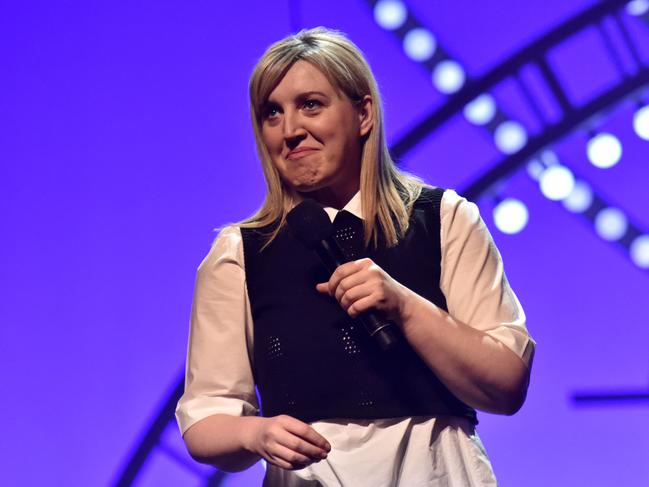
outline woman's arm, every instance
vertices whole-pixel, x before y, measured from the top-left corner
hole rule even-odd
[[[261,457],[253,453],[245,448],[243,438],[246,430],[250,428],[250,424],[259,418],[251,416],[235,416],[223,414],[216,414],[205,418],[194,424],[186,431],[183,437],[189,453],[198,462],[209,464],[228,472],[236,472],[248,468],[258,461]]]
[[[301,468],[322,458],[330,448],[325,439],[309,426],[294,418],[283,416],[264,418],[257,416],[259,408],[255,392],[251,366],[253,339],[250,310],[246,289],[241,234],[237,227],[227,227],[218,236],[212,248],[198,270],[192,310],[188,348],[185,390],[177,406],[176,416],[190,455],[199,462],[211,464],[226,471],[238,471],[247,468],[263,457],[269,462],[287,469]]]
[[[341,265],[334,273],[328,283],[318,284],[318,291],[328,292],[337,298],[343,308],[353,317],[369,309],[379,309],[398,324],[409,343],[450,391],[469,406],[493,413],[512,414],[519,409],[525,399],[529,372],[522,360],[500,342],[485,332],[471,327],[455,319],[446,312],[396,281],[370,259],[363,259]]]
[[[519,409],[525,398],[534,343],[527,334],[522,310],[505,277],[501,258],[475,206],[451,191],[444,193],[441,215],[442,273],[440,285],[447,299],[448,313],[394,280],[369,259],[363,259],[340,266],[327,283],[318,284],[317,289],[335,296],[345,310],[352,316],[371,308],[380,310],[400,326],[407,340],[437,376],[459,399],[476,408],[494,413],[512,414]]]
[[[514,414],[522,405],[525,399],[529,378],[529,370],[522,360],[518,357],[501,342],[484,332],[462,323],[432,303],[404,288],[404,302],[400,322],[401,328],[407,340],[441,381],[461,400],[472,407],[489,412],[503,414]]]
[[[308,425],[294,418],[285,415],[269,418],[250,416],[241,417],[222,414],[218,414],[207,417],[191,426],[185,433],[184,439],[191,457],[200,462],[213,465],[224,471],[235,472],[247,469],[263,457],[267,461],[285,469],[300,469],[326,458],[331,446],[324,438]]]

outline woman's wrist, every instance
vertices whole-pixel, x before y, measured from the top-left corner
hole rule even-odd
[[[241,441],[241,448],[250,453],[259,454],[255,446],[255,438],[261,422],[265,418],[256,416],[244,416],[240,418],[241,422],[240,426],[241,430],[240,443]]]
[[[418,309],[420,305],[420,301],[422,298],[413,291],[399,283],[398,285],[400,290],[399,296],[398,317],[398,323],[401,328],[404,329],[412,325],[412,323],[418,313]]]

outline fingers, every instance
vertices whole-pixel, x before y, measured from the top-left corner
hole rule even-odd
[[[278,447],[282,447],[279,450],[283,451],[290,456],[283,455],[283,458],[291,463],[310,463],[317,462],[327,457],[327,452],[295,436],[287,436],[277,440]]]
[[[280,444],[274,446],[272,453],[268,453],[276,463],[283,468],[294,469],[303,468],[322,459],[322,457],[312,458],[306,456],[292,449],[286,447]]]
[[[306,441],[311,445],[315,447],[321,452],[325,453],[331,450],[331,446],[327,440],[310,426],[307,424],[295,418],[288,416],[280,416],[285,423],[284,423],[286,430],[302,439]]]
[[[356,261],[345,263],[337,268],[328,282],[316,284],[317,292],[327,293],[338,301],[343,309],[353,318],[370,309],[375,309],[384,313],[392,319],[399,319],[407,295],[399,284],[369,258],[365,258]]]
[[[289,469],[300,469],[326,458],[327,454],[331,447],[327,440],[308,425],[295,418],[286,415],[282,415],[271,419],[272,426],[269,428],[263,455],[267,460],[282,468]]]
[[[341,307],[353,318],[366,311],[372,309],[384,311],[388,301],[383,291],[372,283],[366,283],[354,287],[345,292],[341,297],[339,301]]]
[[[333,274],[331,276],[328,282],[324,283],[320,283],[316,285],[316,290],[323,293],[328,292],[332,297],[336,291],[339,287],[341,282],[347,278],[355,275],[361,271],[370,267],[373,263],[372,259],[366,258],[365,258],[354,261],[345,263],[337,267]],[[357,281],[360,282],[363,280],[359,275]]]
[[[343,279],[334,290],[334,296],[341,304],[344,308],[348,307],[343,304],[343,297],[346,296],[348,300],[352,295],[358,297],[365,294],[358,294],[371,287],[375,287],[376,283],[372,282],[372,277],[362,272],[357,272]]]
[[[329,283],[327,282],[323,282],[325,283],[318,283],[316,286],[316,290],[319,292],[329,294]]]
[[[375,308],[375,298],[372,296],[367,296],[365,297],[353,302],[347,309],[347,313],[353,318],[357,317],[360,314],[372,308]]]

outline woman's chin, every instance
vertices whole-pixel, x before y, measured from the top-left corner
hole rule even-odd
[[[325,182],[315,179],[301,179],[299,180],[295,180],[290,183],[291,187],[296,191],[302,193],[309,193],[320,190],[327,186]]]

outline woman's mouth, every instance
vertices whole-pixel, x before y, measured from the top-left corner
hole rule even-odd
[[[318,149],[310,148],[299,148],[289,152],[286,157],[289,160],[293,160],[300,159],[304,157],[308,156],[318,151]]]

